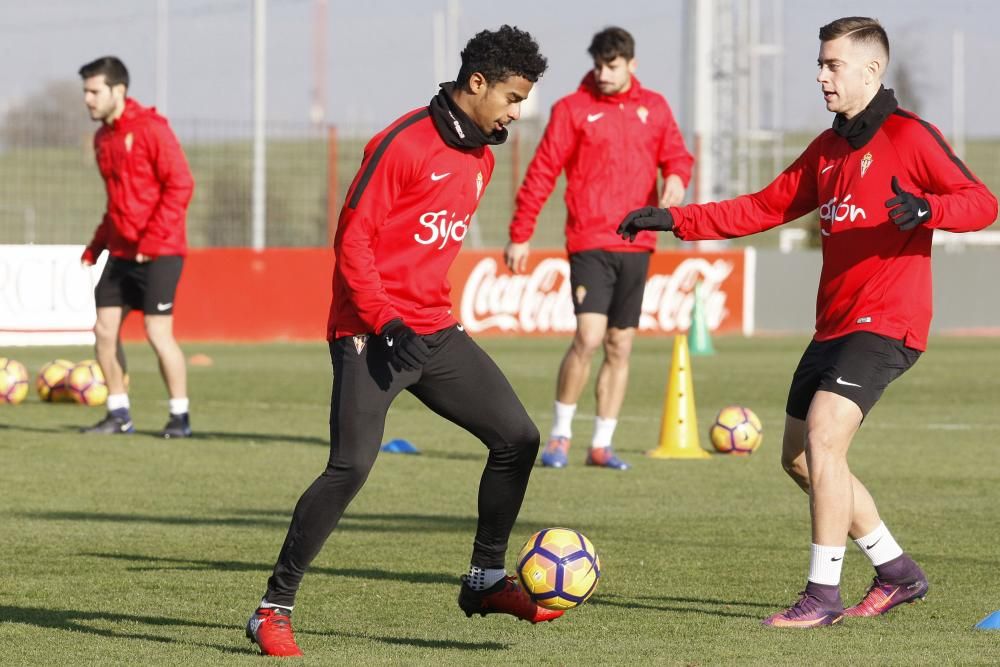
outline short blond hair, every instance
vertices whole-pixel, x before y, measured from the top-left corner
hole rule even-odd
[[[824,42],[846,37],[850,38],[852,42],[858,43],[879,48],[883,52],[888,62],[890,52],[887,34],[885,30],[877,19],[866,17],[844,17],[822,26],[819,31],[819,39]]]

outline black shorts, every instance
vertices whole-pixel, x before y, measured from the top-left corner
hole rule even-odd
[[[793,376],[786,405],[786,414],[804,421],[815,393],[821,390],[841,395],[857,404],[865,417],[879,399],[887,386],[917,362],[922,352],[905,346],[902,341],[869,332],[856,332],[834,339],[820,342],[812,340],[806,349]]]
[[[650,252],[614,252],[602,250],[589,250],[569,255],[570,277],[575,314],[592,313],[608,315],[608,327],[624,329],[639,326],[642,303],[650,258]]]
[[[148,315],[171,315],[173,311],[175,294],[182,270],[184,258],[180,256],[163,256],[144,263],[113,257],[109,258],[95,290],[95,300],[97,308],[108,307],[122,307],[141,311]]]

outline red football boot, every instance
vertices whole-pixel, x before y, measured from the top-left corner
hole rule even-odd
[[[258,608],[247,622],[246,631],[247,638],[258,645],[263,655],[283,657],[298,657],[303,655],[295,641],[290,619],[290,610],[283,608]]]
[[[466,584],[467,577],[463,575],[458,604],[469,618],[476,613],[482,616],[493,613],[505,613],[533,623],[552,621],[563,615],[564,611],[547,609],[536,604],[521,587],[516,577],[507,576],[488,589],[476,592]]]

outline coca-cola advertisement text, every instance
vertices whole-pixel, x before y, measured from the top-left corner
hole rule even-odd
[[[512,274],[504,265],[499,251],[465,251],[459,255],[449,274],[457,317],[470,333],[543,335],[574,332],[576,325],[569,276],[569,262],[562,251],[534,251],[524,274]],[[644,295],[639,330],[647,334],[666,334],[686,331],[690,325],[696,285],[700,284],[702,303],[709,330],[721,333],[752,333],[752,295],[745,294],[745,287],[753,285],[751,249],[715,252],[663,251],[652,254]]]

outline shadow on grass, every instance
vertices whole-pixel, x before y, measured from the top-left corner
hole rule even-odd
[[[109,612],[0,605],[0,623],[8,623],[26,625],[48,630],[61,630],[112,639],[127,639],[169,644],[200,646],[235,655],[257,654],[257,649],[248,644],[246,649],[238,646],[188,641],[172,637],[128,630],[138,624],[151,626],[221,630],[227,633],[243,633],[240,627],[219,623],[210,623],[190,619]],[[453,649],[471,651],[492,650],[507,650],[509,645],[496,642],[465,642],[440,639],[427,639],[334,632],[322,633],[298,630],[297,635],[332,636],[428,649]],[[90,623],[118,624],[115,629],[96,627]]]
[[[329,440],[325,437],[295,435],[291,433],[280,434],[204,431],[198,430],[195,424],[195,431],[190,440],[203,440],[232,441],[237,444],[243,444],[247,442],[262,443],[278,443],[301,444],[329,446]],[[20,425],[0,424],[0,429],[32,433],[53,434],[74,434],[81,435],[80,429],[92,425],[94,420],[81,419],[80,423],[70,424],[61,424],[57,426],[47,427]],[[129,437],[153,437],[162,440],[159,429],[136,429]],[[86,434],[86,438],[92,438],[96,441],[109,436],[98,434]],[[120,439],[122,435],[114,435],[116,441],[128,441]]]
[[[195,424],[194,438],[200,440],[226,440],[235,441],[241,444],[247,441],[253,442],[278,443],[290,443],[329,446],[329,441],[328,437],[296,435],[292,433],[281,433],[277,434],[244,432],[204,431],[197,429]]]
[[[84,423],[72,425],[66,424],[49,427],[43,427],[22,425],[0,424],[0,429],[4,430],[17,431],[32,433],[57,434],[74,433],[79,434],[80,427],[84,425]]]
[[[755,612],[731,610],[732,607],[747,607],[773,609],[776,605],[756,602],[718,599],[662,596],[642,596],[625,598],[612,595],[593,598],[587,602],[588,605],[607,606],[634,610],[663,611],[678,613],[691,613],[734,618],[761,618],[760,612]]]
[[[91,552],[82,552],[81,556],[91,557],[132,562],[137,564],[127,569],[131,571],[215,571],[238,572],[271,572],[273,564],[241,561],[174,558],[130,554]],[[429,572],[399,572],[367,568],[335,568],[314,566],[309,568],[310,575],[320,575],[377,581],[392,581],[404,583],[434,585],[448,584],[459,585],[459,575]]]
[[[10,606],[0,604],[0,623],[16,623],[30,625],[41,628],[59,629],[90,634],[102,637],[136,639],[164,643],[176,643],[173,638],[149,634],[114,630],[89,625],[87,621],[101,621],[113,623],[120,623],[127,627],[137,623],[154,626],[176,626],[232,630],[232,627],[223,624],[195,621],[188,618],[174,618],[109,612]]]
[[[236,509],[236,514],[245,514],[253,516],[234,516],[200,517],[117,513],[66,511],[28,512],[19,514],[22,518],[56,521],[78,521],[124,523],[144,523],[158,525],[250,527],[255,528],[287,528],[291,518],[292,507],[286,510],[245,511]],[[381,514],[377,513],[353,513],[344,515],[336,531],[348,531],[382,533],[475,532],[478,519],[470,516],[465,517],[400,513]]]

